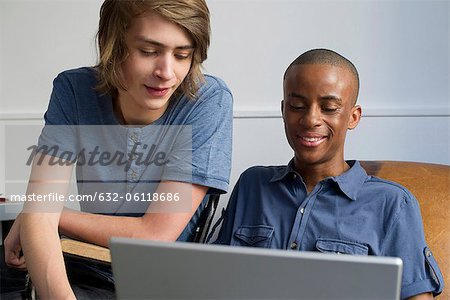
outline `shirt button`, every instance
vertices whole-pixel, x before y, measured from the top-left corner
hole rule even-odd
[[[296,250],[298,246],[299,245],[295,242],[292,242],[290,246],[290,247],[292,250]]]
[[[429,250],[426,251],[426,256],[429,257],[432,255],[431,251]]]
[[[303,206],[300,210],[300,213],[303,214],[304,212],[304,208]]]

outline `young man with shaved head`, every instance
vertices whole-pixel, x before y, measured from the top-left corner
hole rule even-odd
[[[287,139],[295,154],[287,166],[253,167],[243,173],[237,183],[231,196],[216,244],[285,249],[293,251],[314,251],[360,255],[370,255],[400,257],[403,261],[403,270],[401,298],[429,299],[443,290],[443,279],[437,264],[426,245],[418,202],[411,193],[399,184],[368,175],[357,161],[344,161],[344,147],[347,130],[355,129],[361,119],[361,107],[356,104],[359,88],[358,72],[351,62],[336,52],[325,49],[315,49],[304,53],[291,63],[284,75],[284,99],[281,106]]]

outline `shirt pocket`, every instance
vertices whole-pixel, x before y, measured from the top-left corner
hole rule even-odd
[[[274,227],[270,226],[262,225],[255,226],[240,226],[234,234],[233,245],[242,246],[253,247],[270,248],[271,243],[274,233]]]
[[[368,248],[366,245],[354,242],[334,239],[329,239],[319,238],[316,242],[316,249],[321,252],[326,253],[346,254],[353,255],[368,255]]]

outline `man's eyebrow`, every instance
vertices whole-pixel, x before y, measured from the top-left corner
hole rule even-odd
[[[295,98],[306,99],[306,97],[300,94],[293,92],[292,92],[288,94],[288,98],[289,97]]]
[[[168,46],[162,43],[146,37],[142,36],[137,36],[135,39],[140,42],[144,42],[144,43],[152,45],[157,47],[164,48],[169,48]],[[189,44],[187,45],[183,45],[175,47],[175,49],[180,50],[191,50],[195,48],[193,45]]]
[[[332,101],[337,102],[340,104],[342,103],[342,99],[337,96],[333,95],[325,95],[320,97],[320,99],[324,101]],[[297,98],[305,100],[307,97],[301,94],[294,92],[292,92],[288,94],[289,99],[290,98]]]
[[[342,103],[342,99],[337,96],[333,95],[326,95],[321,97],[321,100],[331,101],[338,102],[340,104]]]

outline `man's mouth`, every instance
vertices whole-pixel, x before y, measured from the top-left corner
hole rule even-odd
[[[307,137],[301,137],[302,139],[308,142],[315,142],[320,140],[324,138],[325,137],[313,137],[315,138]]]
[[[321,143],[325,141],[327,137],[325,136],[313,136],[315,137],[309,136],[297,136],[299,141],[300,141],[300,144],[306,147],[316,147],[320,145]]]
[[[147,90],[148,93],[153,96],[158,97],[163,97],[169,92],[170,88],[171,87],[164,88],[166,87],[153,87],[145,86]]]

